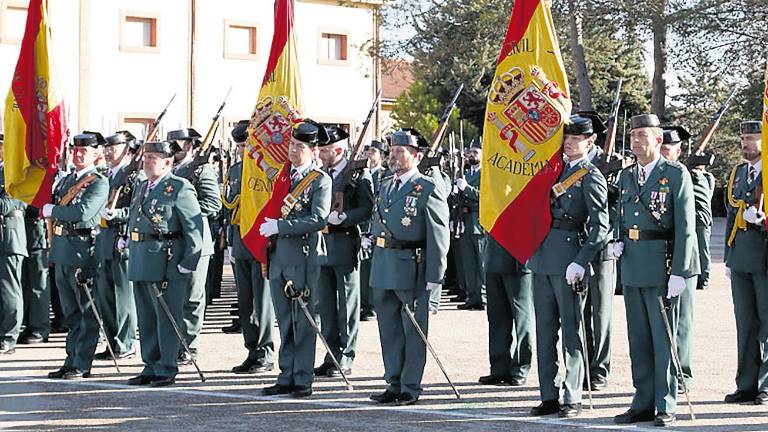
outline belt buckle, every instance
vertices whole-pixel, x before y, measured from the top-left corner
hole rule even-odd
[[[140,241],[140,235],[139,233],[134,231],[130,233],[130,240],[136,242]]]
[[[57,226],[54,226],[53,231],[54,235],[58,236],[62,236],[63,234],[63,227],[59,225],[55,225]]]
[[[386,244],[386,239],[383,237],[377,237],[376,242],[376,246],[381,248],[385,248]]]
[[[640,236],[640,230],[632,228],[634,229],[628,229],[628,235],[629,239],[634,241],[638,241]]]
[[[326,225],[321,231],[321,233],[325,234],[329,234],[329,227]]]
[[[561,196],[562,195],[566,192],[566,189],[562,183],[557,183],[552,187],[552,191],[556,198]]]

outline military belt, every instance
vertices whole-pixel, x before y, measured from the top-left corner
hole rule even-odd
[[[471,213],[475,213],[479,212],[479,208],[475,208],[467,206],[463,206],[462,208],[461,206],[461,212],[465,214]]]
[[[157,234],[151,233],[142,233],[134,231],[130,233],[130,241],[134,242],[151,241],[160,241],[176,239],[181,238],[181,233],[177,232]]]
[[[321,232],[325,234],[332,233],[341,234],[339,233],[348,234],[357,234],[357,230],[356,227],[343,227],[336,225],[327,225]]]
[[[584,227],[585,222],[581,222],[577,221],[561,219],[553,219],[551,226],[552,228],[564,230],[569,231],[581,231]]]
[[[382,237],[377,237],[375,243],[376,247],[387,249],[408,250],[414,250],[423,248],[427,245],[425,241],[402,241],[394,239]]]
[[[87,236],[92,236],[94,232],[93,228],[73,229],[69,229],[61,225],[55,225],[53,228],[53,234],[57,236],[64,237]]]
[[[622,231],[622,235],[630,240],[634,241],[653,240],[674,240],[674,230],[670,229],[661,231],[662,230],[641,230],[632,228],[634,229],[625,229]]]

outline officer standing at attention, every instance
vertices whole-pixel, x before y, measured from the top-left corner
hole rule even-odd
[[[297,301],[287,297],[284,290],[288,281],[292,281],[293,289],[305,299],[310,314],[314,314],[321,265],[325,262],[326,250],[321,232],[330,213],[332,190],[332,179],[313,163],[314,157],[313,148],[329,140],[326,128],[308,119],[294,128],[288,151],[291,185],[290,192],[281,211],[281,219],[268,219],[259,227],[261,235],[271,238],[272,246],[269,255],[269,273],[270,287],[281,338],[279,357],[280,373],[275,384],[261,390],[266,395],[289,394],[294,397],[306,397],[312,395],[313,372],[316,341],[316,334]]]
[[[99,308],[107,334],[106,338],[117,358],[129,358],[135,356],[135,347],[137,319],[133,288],[128,278],[128,249],[118,247],[118,239],[127,239],[127,228],[130,200],[133,187],[139,175],[139,170],[119,185],[114,182],[124,176],[131,157],[128,147],[134,145],[135,138],[129,131],[120,131],[106,138],[104,153],[109,167],[106,175],[110,183],[110,197],[119,192],[113,209],[109,210],[110,202],[102,211],[102,228],[96,239],[95,253],[99,267],[98,271],[96,295],[99,301]],[[111,360],[110,352],[106,350],[95,355],[95,360]]]
[[[201,258],[193,274],[187,302],[184,308],[184,321],[187,341],[193,356],[197,355],[199,340],[199,335],[202,329],[205,312],[206,300],[206,283],[210,258],[214,253],[213,239],[211,234],[209,218],[214,217],[218,214],[222,207],[218,177],[207,161],[199,166],[192,163],[196,155],[194,150],[200,146],[200,135],[192,128],[170,131],[167,135],[168,141],[172,141],[176,151],[173,171],[175,175],[189,181],[195,189],[200,207],[203,214],[203,246]],[[191,360],[185,351],[180,351],[179,356],[179,365],[191,365]]]
[[[387,169],[383,165],[384,159],[388,157],[388,147],[386,143],[373,139],[367,151],[368,163],[368,167],[371,177],[374,200],[379,194],[379,189],[383,178],[389,174]],[[371,251],[363,249],[361,253],[360,270],[361,302],[360,321],[368,321],[376,316],[369,283],[371,262]],[[370,219],[360,224],[361,234],[370,237],[371,221]]]
[[[342,208],[331,211],[327,219],[328,224],[323,231],[323,235],[327,250],[327,259],[320,269],[319,288],[316,300],[324,337],[331,347],[332,353],[327,354],[322,364],[314,370],[315,376],[341,376],[329,355],[335,356],[346,375],[351,372],[351,367],[355,357],[360,317],[360,290],[359,259],[361,234],[358,225],[371,219],[373,204],[373,194],[371,177],[367,169],[361,170],[351,184],[343,184],[349,161],[343,156],[348,146],[348,134],[338,126],[326,127],[329,137],[328,143],[319,145],[319,156],[327,173],[331,177],[335,202],[337,193],[343,194]]]
[[[100,219],[100,211],[106,204],[109,188],[107,179],[97,172],[95,165],[99,140],[95,134],[81,134],[74,137],[73,165],[75,170],[67,176],[54,199],[57,204],[46,204],[41,208],[42,217],[52,217],[53,236],[49,259],[55,266],[55,275],[65,323],[69,330],[66,339],[66,359],[62,368],[48,374],[48,378],[65,379],[88,378],[91,374],[91,367],[99,336],[99,327],[87,295],[83,290],[92,288],[86,279],[95,277],[97,264],[94,255],[94,240]]]
[[[243,242],[241,237],[239,213],[240,209],[240,197],[242,184],[243,154],[248,135],[247,129],[249,120],[241,120],[233,129],[231,133],[233,141],[235,142],[238,162],[231,166],[225,179],[226,188],[223,201],[230,219],[230,231],[229,235],[230,253],[237,291],[239,319],[244,341],[244,345],[248,352],[247,358],[238,366],[233,367],[232,371],[236,373],[259,373],[273,370],[274,354],[273,328],[275,317],[272,302],[271,292],[261,272],[261,263],[256,260]]]
[[[726,241],[725,250],[726,276],[730,277],[737,334],[737,352],[736,391],[724,397],[727,403],[753,402],[760,405],[768,403],[768,358],[765,354],[768,349],[768,278],[766,268],[768,232],[766,234],[764,192],[762,186],[762,123],[758,121],[745,121],[740,126],[741,151],[744,162],[734,167],[730,175],[726,192],[727,218],[725,237]]]
[[[415,404],[422,391],[421,382],[426,359],[426,347],[404,309],[407,304],[424,333],[428,333],[429,295],[432,289],[440,289],[445,274],[450,237],[448,226],[449,216],[445,188],[436,185],[435,180],[420,173],[417,165],[424,155],[419,152],[418,137],[406,131],[398,131],[391,136],[391,169],[395,175],[383,183],[377,202],[372,232],[375,236],[370,283],[378,318],[378,325],[387,386],[383,393],[372,395],[371,399],[380,403],[397,403],[401,405]]]
[[[529,262],[534,274],[533,296],[536,319],[536,338],[541,404],[531,410],[532,415],[544,415],[558,413],[560,417],[570,418],[581,414],[581,400],[584,371],[583,337],[580,333],[584,297],[576,291],[576,285],[585,283],[592,270],[590,264],[606,243],[610,229],[607,202],[607,183],[599,170],[589,162],[587,151],[597,137],[591,118],[575,115],[565,124],[563,150],[567,160],[559,179],[552,189],[551,211],[553,220],[551,230]],[[558,330],[563,334],[562,348],[565,366],[564,381],[558,377]],[[563,405],[559,403],[560,381],[564,387]]]
[[[20,333],[24,311],[22,287],[21,283],[22,275],[22,261],[27,255],[27,248],[26,233],[24,227],[24,210],[26,205],[22,202],[7,195],[5,190],[4,169],[4,152],[3,137],[0,133],[0,298],[0,355],[9,355],[15,353],[15,346]]]
[[[477,310],[483,310],[486,303],[486,278],[483,259],[487,241],[486,236],[479,222],[479,199],[482,153],[481,140],[473,141],[467,152],[467,162],[468,168],[465,172],[465,178],[457,178],[455,194],[461,195],[460,202],[463,228],[459,242],[459,251],[463,269],[464,279],[464,284],[467,296],[465,304],[459,305],[456,309]]]
[[[130,257],[128,264],[128,277],[133,282],[141,341],[140,346],[144,368],[140,374],[128,380],[128,385],[147,385],[158,387],[173,385],[178,371],[177,359],[181,343],[156,293],[161,293],[170,310],[173,320],[183,332],[183,309],[188,297],[192,275],[199,262],[202,248],[203,226],[201,211],[194,189],[188,181],[172,174],[174,150],[169,142],[149,142],[144,144],[143,169],[147,178],[136,185],[131,198],[128,230],[129,234],[128,246]]]
[[[633,168],[622,171],[619,182],[620,196],[620,222],[621,242],[614,243],[613,256],[621,256],[621,275],[626,311],[633,383],[636,391],[629,410],[613,419],[619,425],[653,420],[656,426],[667,426],[674,423],[677,398],[677,376],[672,360],[671,344],[661,314],[667,313],[673,335],[676,331],[678,297],[687,289],[687,280],[699,274],[697,245],[695,231],[695,206],[691,178],[684,166],[661,157],[660,151],[664,135],[658,117],[652,114],[631,117],[631,147],[638,161]],[[669,304],[663,313],[659,304],[660,299]]]

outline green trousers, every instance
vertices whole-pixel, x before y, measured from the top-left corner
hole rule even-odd
[[[316,300],[316,310],[320,317],[322,333],[332,350],[332,354],[343,368],[347,369],[351,367],[355,357],[360,321],[360,296],[359,271],[356,266],[321,266]],[[327,353],[323,364],[333,364],[331,353]]]
[[[526,379],[530,369],[532,358],[532,325],[533,311],[532,274],[528,273],[516,275],[512,274],[488,273],[486,277],[487,285],[487,312],[489,335],[489,351],[490,375]]]
[[[61,303],[64,323],[69,329],[66,338],[66,358],[64,366],[75,368],[83,372],[89,372],[98,342],[100,329],[84,287],[79,286],[75,277],[77,268],[58,264],[55,268],[56,283]],[[94,268],[85,268],[82,270],[93,276]],[[86,288],[92,290],[92,285]]]
[[[191,281],[187,289],[187,297],[184,306],[184,324],[183,329],[185,329],[187,342],[191,351],[196,352],[199,345],[199,336],[202,330],[204,320],[206,303],[206,284],[209,265],[211,255],[207,256],[202,256],[199,261],[196,270],[192,273]]]
[[[101,261],[99,265],[96,291],[99,308],[104,324],[107,339],[116,353],[125,353],[133,351],[136,338],[137,321],[133,287],[127,276],[128,263],[127,258],[117,255],[114,259]]]
[[[248,360],[254,361],[263,360],[268,363],[273,363],[274,347],[273,334],[272,329],[275,317],[269,285],[261,274],[260,263],[254,260],[244,259],[235,259],[232,265],[237,289],[237,300],[239,316],[245,347],[248,351]]]
[[[743,391],[768,391],[768,336],[768,278],[765,274],[731,271],[731,285],[737,333],[737,365],[736,380],[737,389]]]
[[[607,380],[609,376],[611,367],[611,339],[613,298],[616,284],[616,260],[603,260],[599,258],[592,263],[595,272],[588,280],[588,293],[585,306],[586,337],[591,379],[600,378]]]
[[[636,390],[630,408],[640,411],[651,410],[655,408],[657,412],[675,413],[677,400],[677,379],[672,360],[670,340],[664,325],[658,300],[660,296],[666,300],[667,286],[637,287],[624,285],[623,290],[625,305],[633,384]],[[672,334],[676,334],[677,320],[679,310],[677,298],[669,300],[671,307],[666,312],[672,328]]]
[[[155,286],[160,290],[175,322],[183,333],[183,310],[188,289],[189,280],[169,281],[164,290],[161,282],[133,282],[141,343],[140,344],[142,360],[144,364],[144,368],[140,375],[174,378],[178,372],[177,360],[179,351],[183,348],[166,312],[161,305],[155,291]]]
[[[685,382],[686,386],[690,389],[692,385],[693,330],[694,296],[698,279],[697,277],[693,277],[686,279],[686,290],[680,295],[678,303],[679,311],[676,339],[678,356],[681,364],[681,369]]]
[[[696,227],[701,273],[699,277],[699,286],[707,285],[709,281],[710,270],[711,266],[711,254],[710,250],[711,230],[711,226],[701,226],[697,225]]]
[[[533,294],[536,323],[536,340],[540,393],[542,401],[558,400],[561,381],[564,392],[563,400],[565,404],[580,403],[582,398],[582,387],[584,376],[584,361],[581,334],[580,336],[581,310],[584,302],[581,296],[574,292],[566,282],[564,275],[545,275],[535,274]],[[559,330],[563,335],[562,348],[565,367],[564,379],[559,378],[558,339]]]
[[[41,249],[29,250],[29,257],[23,258],[22,271],[22,288],[24,300],[24,314],[25,334],[38,333],[44,338],[48,337],[51,327],[49,312],[51,300],[51,294],[49,280],[49,270],[45,251]]]
[[[1,341],[10,347],[14,347],[18,338],[23,319],[23,314],[24,308],[21,281],[22,261],[23,257],[20,255],[12,255],[0,254],[0,333]]]
[[[474,234],[464,233],[459,240],[459,244],[460,258],[462,262],[462,271],[464,278],[464,284],[466,291],[468,304],[478,305],[486,303],[486,283],[483,257],[484,257],[487,240],[485,236],[481,234]]]
[[[385,379],[388,385],[388,390],[396,394],[407,393],[418,397],[423,390],[421,385],[426,359],[426,346],[403,309],[403,304],[408,304],[415,316],[417,322],[424,333],[428,335],[429,304],[428,306],[429,291],[423,290],[416,298],[410,290],[373,289],[375,307],[378,315],[377,319],[385,373]]]
[[[371,263],[372,261],[369,256],[367,259],[362,259],[360,262],[359,280],[360,278],[360,303],[361,313],[364,312],[373,311],[374,307],[372,298],[372,294],[370,286],[370,279]]]

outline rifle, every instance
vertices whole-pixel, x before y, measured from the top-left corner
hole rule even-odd
[[[620,171],[624,168],[624,160],[623,155],[616,156],[614,150],[617,133],[619,111],[621,103],[621,91],[623,83],[623,79],[619,79],[616,89],[609,116],[604,146],[604,153],[601,159],[597,161],[597,166],[605,177]]]
[[[214,147],[212,145],[213,138],[218,130],[221,122],[219,121],[227,100],[232,88],[230,87],[216,113],[212,119],[212,122],[200,146],[197,150],[195,157],[190,163],[190,169],[193,171],[199,167],[208,163],[210,159],[211,152]]]
[[[688,167],[701,166],[699,165],[708,166],[714,164],[714,155],[704,151],[711,140],[722,118],[729,106],[738,89],[734,88],[733,90],[720,107],[717,112],[710,117],[708,126],[703,132],[695,152],[694,152],[687,157],[685,163]]]
[[[129,180],[140,170],[143,158],[143,146],[134,149],[131,159],[125,169],[118,171],[113,180],[113,185],[116,186],[112,191],[107,202],[107,210],[110,211],[115,209],[120,195],[122,191],[126,186]],[[167,112],[169,107],[177,95],[174,94],[161,112],[151,124],[147,130],[144,142],[148,142],[154,140],[159,130],[159,126]],[[131,148],[130,144],[127,148]]]
[[[461,226],[463,217],[464,197],[463,192],[459,190],[458,193],[454,194],[451,204],[451,219],[453,223],[453,230],[452,234],[454,239],[459,239],[461,235]],[[460,138],[458,152],[456,156],[458,160],[454,165],[453,179],[453,183],[455,186],[457,180],[464,177],[464,141],[460,133]],[[451,159],[453,159],[454,137],[452,133],[449,140],[451,149]],[[461,131],[463,134],[463,127]]]
[[[338,184],[334,191],[334,201],[332,207],[332,211],[336,211],[340,213],[343,211],[344,193],[347,186],[352,184],[359,178],[360,174],[367,166],[367,159],[362,156],[364,148],[365,138],[373,116],[379,103],[383,89],[380,88],[375,97],[374,101],[364,122],[356,143],[349,156],[347,165],[342,174],[342,180]]]
[[[456,105],[458,99],[465,85],[462,83],[454,94],[450,102],[445,109],[439,120],[437,128],[434,133],[431,140],[430,147],[428,152],[419,164],[419,170],[423,173],[427,172],[430,168],[440,165],[441,159],[438,149],[447,128],[450,117]]]

